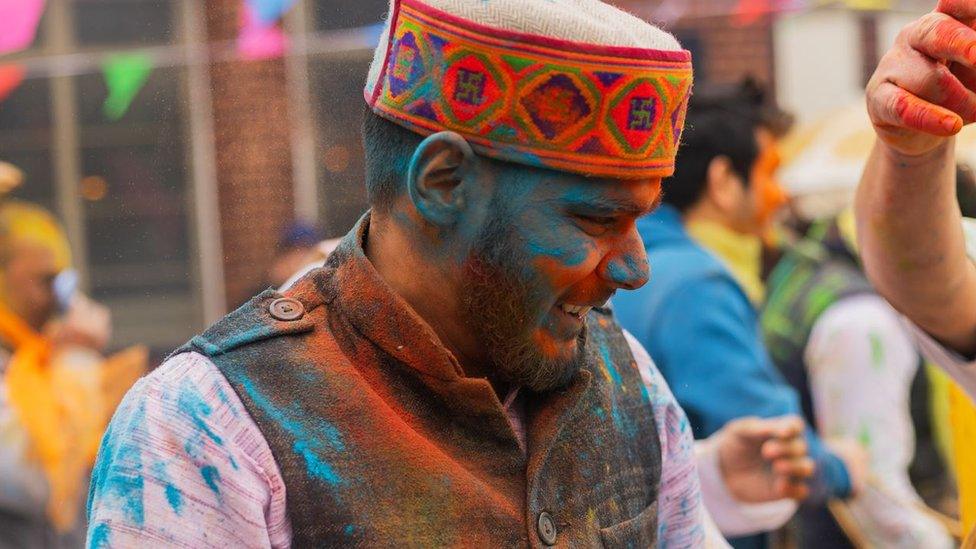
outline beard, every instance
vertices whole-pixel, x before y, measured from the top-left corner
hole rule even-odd
[[[532,266],[532,257],[522,249],[515,231],[494,200],[490,207],[491,216],[480,232],[464,265],[464,284],[461,289],[460,304],[467,326],[482,344],[490,369],[499,381],[525,387],[535,392],[544,392],[565,386],[582,366],[586,339],[586,327],[577,335],[575,349],[572,356],[547,356],[533,335],[540,327],[540,314],[546,313],[551,305],[537,293],[533,295],[532,288],[546,288],[546,282]]]

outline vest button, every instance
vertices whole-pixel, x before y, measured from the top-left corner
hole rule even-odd
[[[557,536],[557,531],[556,526],[552,517],[548,512],[544,511],[538,515],[537,525],[538,533],[541,540],[545,545],[550,546],[555,545]]]
[[[292,321],[297,320],[303,317],[305,313],[305,309],[301,302],[291,298],[280,298],[273,301],[269,307],[269,311],[272,317],[281,321]]]

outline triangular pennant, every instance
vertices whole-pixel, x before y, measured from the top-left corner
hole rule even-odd
[[[268,24],[263,23],[248,3],[243,4],[241,32],[238,38],[237,45],[240,55],[247,60],[260,60],[280,57],[287,51],[288,45],[287,38],[275,22]]]
[[[34,42],[37,30],[45,5],[45,0],[0,0],[0,54],[8,53],[22,50],[28,47]]]
[[[259,21],[265,26],[270,26],[276,22],[294,5],[296,0],[247,0],[247,4],[251,9]]]
[[[150,57],[143,53],[123,53],[110,56],[103,62],[103,71],[108,91],[108,95],[103,106],[103,112],[107,118],[114,121],[122,118],[129,109],[133,101],[148,79],[152,71],[152,62]]]
[[[19,65],[2,65],[0,68],[0,102],[4,101],[11,94],[22,84],[25,75],[25,71],[23,67]]]

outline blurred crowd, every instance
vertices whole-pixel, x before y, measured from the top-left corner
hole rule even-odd
[[[718,512],[713,516],[734,547],[870,547],[939,548],[956,546],[963,533],[959,515],[969,511],[957,492],[959,467],[972,462],[976,447],[963,437],[967,426],[950,420],[951,381],[925,362],[901,316],[872,288],[860,261],[853,213],[849,205],[810,217],[801,196],[790,196],[778,182],[783,142],[791,131],[792,119],[751,79],[739,85],[698,89],[692,101],[674,176],[664,182],[663,204],[637,223],[654,271],[651,282],[637,291],[618,293],[612,304],[619,321],[647,349],[685,411],[696,439],[707,439],[735,419],[799,415],[806,421],[804,441],[816,468],[807,494],[788,523],[773,532],[740,532]],[[84,543],[86,489],[99,440],[123,394],[149,368],[145,349],[135,347],[107,356],[112,326],[107,310],[84,295],[72,266],[69,239],[54,216],[37,206],[0,195],[0,547],[78,547]],[[338,245],[313,225],[297,224],[286,229],[259,289],[285,287],[323,261]],[[976,179],[968,166],[957,166],[957,193],[963,214],[976,217]],[[0,194],[30,183],[15,166],[0,163]]]

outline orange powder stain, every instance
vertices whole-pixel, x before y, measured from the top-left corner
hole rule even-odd
[[[909,127],[937,135],[952,135],[958,132],[962,126],[962,119],[957,115],[945,109],[928,103],[916,97],[903,92],[899,97],[896,104],[896,113],[903,122]]]

